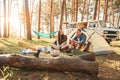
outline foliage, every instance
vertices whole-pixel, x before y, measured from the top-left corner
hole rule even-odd
[[[116,9],[117,8],[120,8],[120,0],[116,0],[114,5]]]
[[[10,22],[10,30],[6,30],[9,31],[11,37],[12,36],[21,36],[21,35],[25,37],[26,36],[25,33],[26,35],[25,28],[26,30],[25,25],[25,9],[24,0],[9,0],[6,3],[7,6],[8,2],[9,1],[10,1],[10,4],[6,7],[10,7],[8,8],[6,10],[7,14],[6,19],[10,17],[11,18],[12,18]],[[50,2],[51,0],[41,0],[41,27],[40,31],[42,31],[46,29],[47,32],[48,31],[50,26],[49,27],[50,23]],[[38,25],[38,15],[39,0],[28,0],[29,2],[30,11],[28,12],[31,14],[30,17],[32,29],[37,29]],[[86,1],[86,4],[84,10],[85,12],[84,13],[85,19],[86,17],[87,16],[92,16],[92,15],[94,11],[94,7],[93,7],[95,3],[95,0],[84,0],[78,0],[78,11],[79,13],[77,14],[81,15],[83,8],[83,4],[84,6],[83,2]],[[52,0],[54,2],[53,6],[54,5],[53,9],[55,10],[53,10],[54,16],[54,26],[58,28],[55,28],[58,29],[59,22],[60,18],[60,12],[61,0]],[[73,0],[65,0],[66,2],[67,21],[72,21],[71,18],[72,8],[72,4]],[[118,12],[120,5],[120,0],[108,0],[108,9],[112,8],[110,7],[114,8],[114,10]],[[100,14],[104,12],[103,11],[105,6],[105,1],[107,0],[100,0],[100,11],[101,9]],[[0,9],[2,10],[0,16],[1,17],[0,20],[2,21],[2,17],[4,17],[3,14],[4,9],[2,8]],[[0,27],[1,35],[5,32],[1,30],[3,29],[3,27],[2,23],[0,24],[2,27]],[[3,1],[5,0],[0,0],[0,4],[1,4],[0,6],[3,7]],[[10,8],[10,15],[8,12],[9,8]],[[92,9],[92,11],[87,9],[89,6],[89,9]],[[7,20],[6,22],[6,26],[8,24]],[[18,34],[14,32],[17,32],[20,31]],[[16,26],[18,29],[18,30],[15,28]],[[88,15],[85,14],[89,13]],[[89,1],[90,1],[90,5],[89,2]],[[14,14],[15,12],[15,16]],[[9,14],[9,16],[7,15]],[[112,17],[111,15],[110,17]],[[16,10],[17,9],[19,10]],[[80,21],[80,18],[79,19]],[[47,28],[44,28],[45,27]]]
[[[0,72],[2,75],[2,79],[0,79],[0,80],[4,80],[9,79],[13,76],[13,73],[9,66],[4,66],[0,68]]]

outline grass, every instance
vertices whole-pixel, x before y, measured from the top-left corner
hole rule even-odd
[[[51,43],[53,43],[49,41],[51,40],[45,41],[45,39],[39,40],[31,40],[16,38],[18,39],[14,38],[1,38],[0,41],[0,52],[3,53],[7,54],[10,53],[8,54],[15,53],[21,53],[21,50],[24,48],[26,48],[21,46],[17,43],[19,42],[23,42],[27,45],[37,48],[39,48],[41,46],[50,46]]]
[[[27,70],[21,69],[11,68],[12,73],[13,71],[13,75],[12,79],[15,80],[34,80],[32,79],[37,80],[69,80],[67,79],[72,80],[89,80],[90,77],[87,75],[82,73],[66,72],[53,72],[47,71],[31,70]],[[98,73],[99,80],[119,80],[120,76],[119,77],[120,71],[120,47],[112,47],[112,49],[117,53],[106,55],[97,56],[96,58],[96,62],[100,63],[99,64],[99,75]],[[35,48],[38,48],[42,46],[46,46],[50,47],[50,46],[55,39],[41,38],[43,39],[30,40],[18,38],[0,38],[0,53],[3,54],[14,54],[12,53],[20,54],[22,49],[26,47],[19,46],[18,42],[22,42],[25,43],[25,44]],[[51,54],[51,55],[43,53],[43,54],[40,55],[43,56],[48,56],[46,57],[57,56],[66,57],[64,53],[62,54]],[[78,55],[79,55],[76,51],[73,55],[77,56]],[[1,73],[0,76],[1,77],[2,77]],[[81,54],[83,54],[82,52]],[[0,69],[2,69],[1,67]]]
[[[7,66],[4,66],[0,67],[1,78],[3,79],[0,79],[1,80],[11,79],[11,78],[13,75],[13,71],[11,67]]]

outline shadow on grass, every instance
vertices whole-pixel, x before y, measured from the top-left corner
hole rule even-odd
[[[38,45],[46,46],[50,46],[51,43],[46,40],[48,39],[44,40],[30,40],[24,39],[22,40],[31,44]]]
[[[88,75],[80,72],[74,73],[76,72],[58,72],[54,71],[42,70],[28,70],[22,69],[18,71],[17,71],[15,75],[14,74],[13,79],[17,79],[20,78],[22,80],[89,80],[92,78]]]
[[[17,45],[15,42],[11,41],[10,41],[7,39],[1,39],[1,41],[4,40],[2,41],[9,43],[7,44]]]
[[[18,44],[12,43],[14,42],[9,42],[5,40],[4,41],[0,40],[0,43],[8,47],[13,47],[17,45]]]
[[[0,47],[0,51],[2,54],[5,53],[19,53],[21,49],[22,48],[18,46],[17,43],[4,39],[1,39],[0,42],[0,44],[2,44],[4,45]]]

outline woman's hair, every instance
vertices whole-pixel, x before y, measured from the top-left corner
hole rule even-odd
[[[59,30],[58,33],[58,44],[61,44],[67,40],[67,36],[63,34],[61,36],[61,31],[63,30]]]

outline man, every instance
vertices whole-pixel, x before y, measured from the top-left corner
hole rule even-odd
[[[82,32],[81,34],[81,29],[77,29],[76,35],[72,38],[70,42],[72,47],[72,48],[76,49],[80,49],[85,42],[86,41],[86,37]]]

